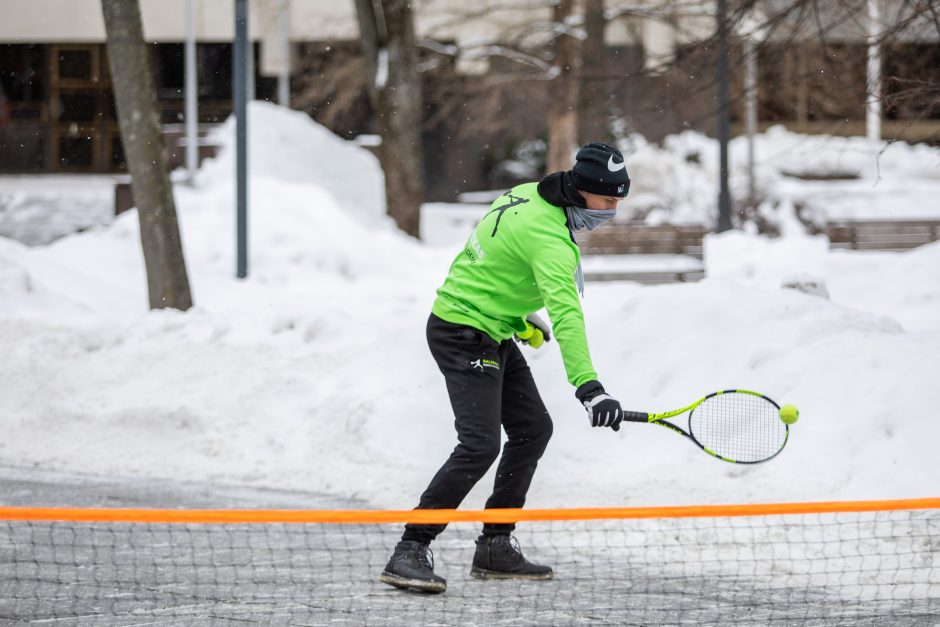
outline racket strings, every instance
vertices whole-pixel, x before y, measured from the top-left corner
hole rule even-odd
[[[689,421],[691,434],[701,445],[725,459],[740,462],[755,462],[764,460],[778,453],[787,441],[787,426],[780,420],[777,406],[762,396],[739,392],[726,392],[708,398],[692,410]]]

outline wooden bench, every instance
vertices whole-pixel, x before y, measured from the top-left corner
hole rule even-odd
[[[705,275],[704,270],[672,271],[655,272],[651,271],[613,271],[601,271],[593,272],[585,271],[584,275],[587,282],[628,281],[651,285],[681,282],[694,282],[702,280]]]
[[[838,249],[902,251],[940,240],[940,220],[853,220],[849,221],[829,222],[824,231],[830,241],[830,247]]]
[[[712,229],[702,225],[662,225],[650,226],[640,222],[612,222],[595,231],[584,233],[579,233],[576,237],[583,254],[679,254],[688,255],[701,259],[703,238]]]
[[[702,242],[705,235],[711,232],[711,228],[701,225],[666,225],[648,226],[640,222],[613,222],[596,231],[577,234],[577,240],[584,254],[683,254],[702,259]],[[940,240],[940,220],[926,220],[858,220],[829,222],[821,232],[828,237],[832,248],[841,249],[903,251]]]

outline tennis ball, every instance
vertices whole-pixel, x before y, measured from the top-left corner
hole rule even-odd
[[[779,412],[780,418],[785,424],[790,425],[794,424],[799,419],[799,409],[794,405],[790,404],[786,404],[780,408]]]
[[[521,340],[528,343],[533,348],[539,348],[544,342],[544,333],[537,327],[532,324],[527,322],[527,326],[525,330],[516,334],[517,337]]]

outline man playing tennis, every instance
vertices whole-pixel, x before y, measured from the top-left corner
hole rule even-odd
[[[550,339],[550,328],[535,312],[545,306],[559,345],[569,382],[576,387],[575,396],[586,407],[592,426],[618,429],[623,416],[620,403],[606,394],[592,366],[578,292],[584,288],[574,231],[594,229],[615,215],[617,204],[628,194],[630,183],[621,152],[597,141],[579,149],[573,169],[548,175],[541,182],[518,185],[496,200],[453,263],[433,305],[426,329],[429,348],[444,377],[454,413],[458,444],[420,498],[418,509],[455,509],[499,456],[494,488],[485,508],[522,508],[536,467],[552,434],[552,422],[536,388],[529,368],[513,337],[536,349]],[[429,545],[446,525],[408,524],[379,580],[399,588],[436,593],[446,591],[446,580],[435,573]],[[553,568],[528,562],[511,536],[515,524],[485,524],[476,545],[471,574],[482,579],[552,579]],[[500,456],[500,427],[508,438]]]

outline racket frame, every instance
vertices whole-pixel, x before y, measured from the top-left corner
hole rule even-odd
[[[780,407],[776,402],[764,395],[754,391],[742,389],[729,389],[711,393],[682,408],[660,413],[651,413],[624,411],[624,420],[632,422],[643,422],[660,425],[686,437],[702,450],[712,456],[723,461],[736,464],[755,464],[765,462],[777,456],[785,448],[789,435],[789,425],[784,423],[785,432],[783,442],[777,451],[772,455],[764,459],[752,461],[742,461],[726,458],[704,446],[691,432],[691,427],[688,431],[673,423],[665,421],[667,419],[690,411],[689,421],[694,409],[707,400],[716,396],[729,393],[739,393],[752,395],[763,399],[771,403],[779,411]]]

